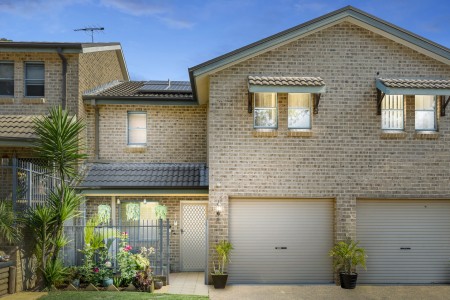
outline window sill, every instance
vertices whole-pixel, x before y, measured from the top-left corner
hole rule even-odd
[[[403,131],[396,131],[382,130],[380,136],[381,139],[404,139],[407,137],[407,133]]]
[[[4,97],[0,97],[0,104],[14,104],[15,100],[15,98]]]
[[[288,132],[288,137],[312,137],[313,135],[313,131],[309,129],[290,129]]]
[[[431,140],[438,139],[439,137],[439,132],[435,131],[416,131],[414,135],[415,140],[416,139],[420,139]]]
[[[125,147],[125,152],[130,153],[142,153],[146,152],[147,146],[148,145],[127,145],[126,149]]]
[[[278,131],[275,129],[254,129],[253,132],[253,136],[256,137],[275,137],[278,135]]]
[[[42,104],[46,103],[46,99],[45,98],[41,98],[37,97],[35,98],[22,98],[21,102],[27,104]]]

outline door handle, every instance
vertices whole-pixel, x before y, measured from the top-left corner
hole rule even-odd
[[[400,247],[400,250],[411,250],[411,248],[409,247]]]
[[[288,248],[286,247],[282,246],[284,247],[275,247],[276,250],[285,250]]]

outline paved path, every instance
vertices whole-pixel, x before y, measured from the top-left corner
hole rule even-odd
[[[248,299],[263,300],[281,299],[294,300],[319,300],[324,299],[337,300],[344,299],[354,300],[358,299],[371,300],[379,299],[412,300],[439,300],[450,299],[450,286],[371,286],[359,285],[353,290],[346,290],[334,285],[231,285],[222,290],[216,290],[211,286],[209,290],[209,296],[211,300],[228,300],[235,299],[244,300]]]
[[[48,294],[45,292],[21,292],[19,293],[11,294],[0,298],[2,300],[35,300],[41,297],[42,296]]]

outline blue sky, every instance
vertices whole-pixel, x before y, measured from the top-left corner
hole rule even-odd
[[[326,1],[288,0],[154,0],[0,0],[0,36],[17,41],[84,42],[90,42],[90,35],[83,32],[75,32],[74,29],[86,27],[105,27],[104,31],[94,35],[95,42],[121,42],[130,74],[132,80],[170,79],[175,80],[188,80],[188,68],[268,36],[348,5],[352,5],[385,20],[450,48],[450,3],[446,0],[366,0],[352,1],[330,0]]]

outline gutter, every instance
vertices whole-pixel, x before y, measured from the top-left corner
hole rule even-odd
[[[66,97],[67,93],[66,91],[67,83],[67,59],[62,53],[62,48],[60,47],[56,49],[59,56],[62,61],[62,109],[64,110],[66,109],[67,101]]]

